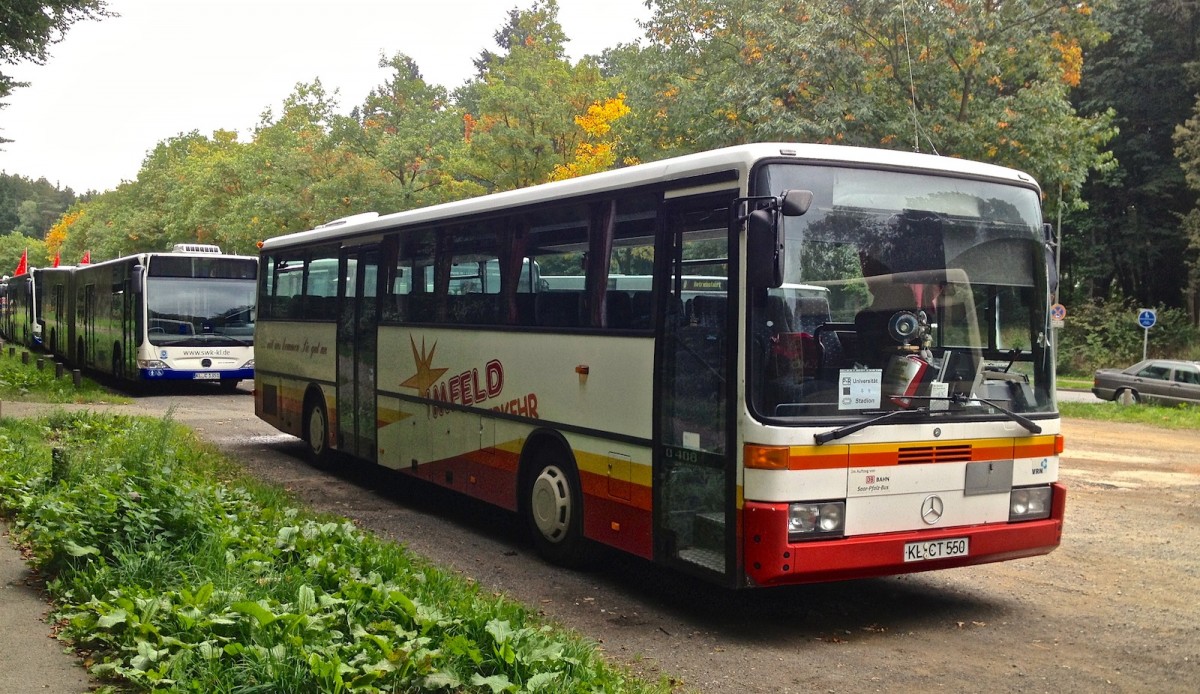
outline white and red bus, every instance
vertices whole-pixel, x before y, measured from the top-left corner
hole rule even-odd
[[[1060,543],[1066,490],[1057,482],[1062,441],[1055,397],[1046,238],[1037,183],[1020,172],[974,162],[891,151],[802,144],[758,144],[734,147],[386,216],[362,215],[266,241],[261,248],[255,408],[258,417],[307,442],[317,462],[334,462],[333,452],[373,462],[512,510],[527,519],[538,552],[555,562],[577,564],[602,544],[731,587],[784,585],[946,568],[1046,554]]]

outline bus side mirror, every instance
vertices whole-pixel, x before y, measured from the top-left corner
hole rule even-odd
[[[784,190],[780,198],[770,199],[769,206],[754,210],[747,216],[747,279],[750,286],[774,288],[782,286],[784,274],[784,238],[779,216],[791,217],[804,215],[811,206],[814,196],[812,190]]]
[[[131,288],[133,293],[142,293],[144,289],[145,267],[137,263],[132,269],[131,282]]]
[[[784,261],[782,229],[775,211],[768,209],[759,209],[749,213],[747,232],[747,281],[753,287],[779,287],[783,283],[784,269]]]
[[[781,198],[781,210],[784,216],[803,216],[810,208],[814,198],[814,192],[807,190],[785,190]]]

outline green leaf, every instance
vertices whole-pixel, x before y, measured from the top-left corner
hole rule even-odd
[[[495,675],[485,678],[477,673],[472,676],[472,684],[476,686],[486,686],[495,694],[508,691],[516,691],[508,677],[502,674]]]
[[[267,626],[276,620],[277,616],[258,602],[244,601],[233,603],[229,608],[235,612],[249,616],[256,620],[260,626]]]
[[[100,555],[100,550],[93,546],[81,546],[70,540],[66,540],[64,547],[69,554],[76,557],[91,555]]]
[[[100,617],[97,621],[97,626],[105,629],[109,629],[118,624],[127,622],[127,615],[126,611],[122,609],[118,609],[111,613]]]

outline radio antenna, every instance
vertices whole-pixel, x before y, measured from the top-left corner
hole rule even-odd
[[[916,95],[914,75],[906,12],[907,0],[901,0],[902,19],[905,49],[910,87],[910,107],[914,124],[914,144],[913,151],[920,152],[920,127],[916,101]],[[939,154],[931,140],[930,146],[934,154]]]

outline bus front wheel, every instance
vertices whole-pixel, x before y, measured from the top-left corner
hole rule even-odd
[[[319,395],[314,395],[307,398],[304,417],[304,438],[309,448],[309,458],[316,467],[324,467],[328,465],[332,456],[329,441],[329,420],[327,411],[323,398]]]
[[[570,567],[584,567],[594,559],[593,547],[582,533],[582,496],[577,469],[564,455],[544,452],[536,456],[524,489],[524,509],[535,547],[540,555],[553,563]]]

